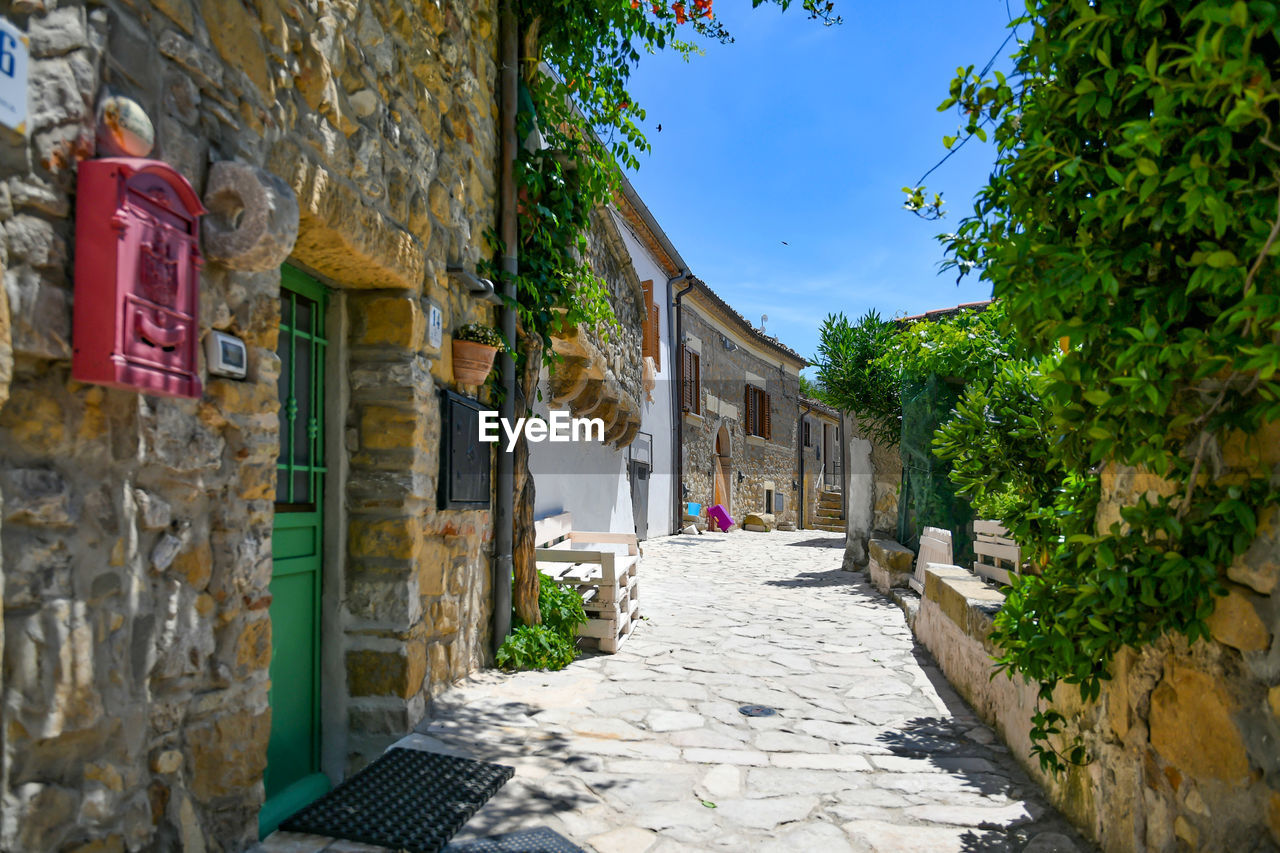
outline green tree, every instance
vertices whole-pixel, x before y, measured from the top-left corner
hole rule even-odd
[[[1023,346],[1044,355],[1065,340],[1067,352],[1046,367],[1040,389],[1055,440],[1045,464],[1062,470],[1062,492],[1082,507],[1098,497],[1087,472],[1106,464],[1137,466],[1167,478],[1176,489],[1172,496],[1141,498],[1109,530],[1095,530],[1091,512],[1069,512],[1043,573],[1015,584],[995,627],[1004,665],[1039,682],[1045,700],[1058,682],[1077,685],[1085,698],[1096,697],[1112,656],[1124,645],[1146,645],[1168,632],[1204,637],[1222,572],[1254,539],[1258,511],[1278,499],[1264,472],[1244,466],[1231,477],[1211,477],[1206,462],[1232,439],[1280,418],[1280,296],[1275,287],[1280,193],[1280,6],[1272,2],[1162,2],[1158,0],[1027,0],[1012,76],[961,71],[941,109],[958,107],[967,122],[960,134],[992,135],[999,153],[989,183],[978,194],[973,213],[943,238],[952,268],[989,280]],[[1041,761],[1050,768],[1063,766],[1044,738],[1059,721],[1050,713],[1036,718]]]
[[[898,368],[884,357],[892,350],[896,330],[894,322],[882,320],[876,311],[869,311],[854,324],[842,313],[828,315],[820,329],[818,353],[813,360],[817,368],[816,384],[822,388],[821,400],[855,416],[879,443],[892,445],[898,443],[901,419],[900,380]]]

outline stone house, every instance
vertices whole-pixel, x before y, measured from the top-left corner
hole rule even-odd
[[[798,448],[801,489],[801,504],[804,510],[798,525],[804,529],[814,528],[835,531],[845,531],[842,478],[841,417],[838,410],[817,400],[802,395],[799,399],[800,415]]]
[[[0,128],[0,246],[5,298],[0,299],[0,587],[3,597],[0,715],[0,850],[247,849],[281,811],[319,793],[422,719],[432,696],[490,659],[492,521],[484,466],[465,472],[471,500],[442,499],[443,389],[476,395],[453,380],[449,331],[468,321],[494,322],[491,303],[474,297],[467,274],[487,251],[482,235],[496,221],[497,17],[495,0],[374,0],[359,4],[166,0],[112,0],[99,4],[13,0],[3,14],[27,36],[29,113],[20,129]],[[147,227],[144,282],[195,300],[183,324],[158,303],[124,301],[127,310],[89,313],[90,297],[74,298],[77,229],[103,223],[100,192],[75,193],[80,164],[112,153],[152,158],[102,166],[118,184],[122,221]],[[118,334],[156,364],[183,363],[184,399],[76,380],[70,364],[87,336]],[[204,265],[187,265],[202,229]],[[188,220],[166,213],[179,197],[187,199]],[[140,372],[166,383],[175,376],[150,366]],[[125,386],[138,374],[136,359],[121,368]]]
[[[580,529],[635,533],[642,539],[674,533],[676,520],[672,489],[674,421],[668,299],[669,281],[683,269],[683,261],[626,178],[613,205],[596,212],[589,242],[593,269],[606,280],[618,326],[605,336],[594,330],[575,330],[557,339],[554,347],[563,360],[539,380],[543,399],[534,408],[543,417],[553,408],[567,408],[574,417],[610,416],[619,427],[601,444],[538,444],[530,447],[530,466],[536,479],[535,517],[570,511]]]
[[[799,492],[799,372],[807,363],[798,353],[754,327],[695,276],[676,292],[675,307],[680,348],[680,387],[682,418],[680,429],[682,500],[707,507],[720,503],[739,524],[746,513],[771,513],[778,524],[797,524]]]

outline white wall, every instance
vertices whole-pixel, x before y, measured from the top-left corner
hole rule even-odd
[[[652,279],[655,299],[659,308],[660,347],[661,363],[651,401],[642,400],[641,431],[652,435],[653,468],[649,485],[648,534],[651,538],[674,533],[673,484],[673,468],[674,428],[672,413],[675,374],[674,351],[671,345],[670,307],[667,303],[667,274],[632,232],[630,224],[615,212],[614,217],[631,257],[634,270],[641,281]]]
[[[535,520],[566,511],[573,513],[573,526],[578,530],[632,533],[635,529],[630,492],[630,485],[626,470],[628,452],[595,441],[554,443],[530,442],[529,462],[535,485]],[[535,412],[545,418],[550,410],[545,401],[534,404]],[[541,385],[544,400],[550,397],[544,375]]]

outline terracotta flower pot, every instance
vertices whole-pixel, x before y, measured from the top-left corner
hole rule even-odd
[[[491,370],[497,351],[496,347],[471,341],[461,341],[454,338],[452,345],[453,372],[455,381],[460,384],[477,386],[483,384]]]

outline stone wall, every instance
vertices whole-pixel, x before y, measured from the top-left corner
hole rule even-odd
[[[1033,686],[992,675],[990,627],[1004,596],[960,568],[930,570],[915,629],[960,693],[997,729],[1063,812],[1107,851],[1258,850],[1280,847],[1280,632],[1280,509],[1271,506],[1262,515],[1254,545],[1227,570],[1228,596],[1219,599],[1208,622],[1212,638],[1189,644],[1182,637],[1167,637],[1141,650],[1125,649],[1114,661],[1098,701],[1085,704],[1068,687],[1057,690],[1055,706],[1069,718],[1059,747],[1080,736],[1092,761],[1058,778],[1046,776],[1028,759],[1030,716],[1036,704]],[[1098,511],[1099,522],[1109,524],[1139,493],[1167,491],[1167,484],[1138,471],[1110,466],[1104,470],[1104,497]],[[1273,427],[1251,440],[1226,445],[1221,456],[1223,476],[1242,468],[1280,468],[1280,433]]]
[[[604,281],[616,322],[605,328],[595,328],[582,325],[564,328],[553,341],[553,349],[560,358],[542,380],[547,393],[543,396],[556,407],[569,411],[574,417],[597,418],[604,422],[605,442],[620,450],[628,446],[640,429],[642,400],[644,400],[642,347],[645,304],[641,285],[613,216],[605,208],[592,212],[588,241],[588,261],[594,273]]]
[[[846,570],[856,570],[867,566],[869,557],[868,544],[874,537],[890,538],[896,534],[902,467],[901,455],[898,447],[875,440],[859,423],[857,418],[847,414],[844,418],[846,441],[845,485],[847,506],[846,523],[846,551],[843,565]]]
[[[249,345],[249,376],[241,382],[207,376],[202,400],[163,399],[76,383],[70,376],[76,162],[96,154],[95,109],[108,92],[134,99],[155,125],[155,156],[178,168],[204,196],[211,163],[233,159],[280,178],[300,210],[291,260],[330,285],[329,492],[324,637],[324,767],[335,778],[418,721],[431,695],[485,662],[489,628],[490,513],[435,510],[440,418],[436,387],[453,384],[449,342],[432,349],[424,336],[429,305],[442,309],[445,330],[493,315],[449,282],[447,265],[475,266],[494,216],[496,144],[496,2],[378,0],[358,5],[269,0],[249,6],[230,0],[113,0],[105,4],[23,2],[6,3],[3,13],[31,35],[31,112],[26,137],[0,129],[0,260],[5,271],[0,328],[0,383],[9,392],[0,414],[0,485],[3,489],[3,706],[0,710],[0,849],[242,849],[254,843],[269,729],[270,581],[276,457],[280,273],[275,268],[237,268],[233,258],[207,264],[201,274],[201,326],[235,333]],[[236,210],[222,210],[229,228],[239,228]]]
[[[766,489],[785,496],[785,511],[773,514],[777,523],[798,521],[799,363],[782,368],[778,356],[768,360],[743,343],[730,350],[722,344],[722,328],[692,309],[687,299],[682,309],[684,334],[688,343],[691,337],[700,341],[701,415],[684,414],[682,445],[682,471],[686,502],[699,502],[705,508],[713,503],[713,471],[717,435],[722,426],[728,434],[731,461],[729,467],[730,513],[739,524],[746,513],[772,511],[765,507]],[[741,418],[748,374],[760,377],[771,400],[772,437],[768,440],[746,434]]]

